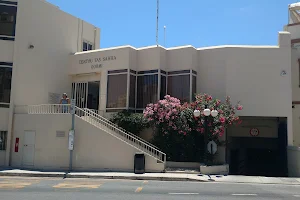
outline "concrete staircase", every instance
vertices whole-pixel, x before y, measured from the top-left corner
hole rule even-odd
[[[160,151],[156,146],[131,133],[126,131],[120,127],[110,121],[104,117],[100,115],[94,111],[86,108],[81,108],[77,107],[76,106],[75,111],[76,116],[105,132],[129,145],[146,154],[154,158],[160,163],[166,163],[166,154]]]

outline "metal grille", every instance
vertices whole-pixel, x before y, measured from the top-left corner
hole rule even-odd
[[[0,150],[6,150],[7,135],[7,131],[0,131]]]
[[[87,106],[88,88],[88,83],[86,82],[79,82],[77,83],[72,83],[72,92],[71,97],[72,99],[76,99],[76,106],[80,108],[86,108]]]

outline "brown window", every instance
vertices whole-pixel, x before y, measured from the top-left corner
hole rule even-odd
[[[158,75],[156,74],[154,75],[148,75],[138,76],[137,83],[137,108],[139,109],[144,108],[150,103],[156,103],[158,100]]]
[[[175,97],[179,99],[183,102],[189,102],[190,100],[190,76],[189,74],[187,75],[169,76],[168,79],[168,86],[167,93],[171,96]]]
[[[117,75],[108,75],[107,90],[107,108],[126,108],[127,92],[127,74],[119,74]]]
[[[11,36],[15,36],[16,15],[17,11],[17,7],[12,6],[8,6],[0,5],[0,35]]]
[[[7,131],[0,131],[0,151],[5,151],[6,150],[7,136]]]
[[[161,79],[160,94],[160,99],[163,99],[166,94],[166,91],[167,87],[166,89],[167,80],[166,76],[161,75]]]
[[[12,68],[10,67],[0,67],[0,107],[7,107],[10,102],[11,87],[12,73]]]
[[[197,81],[196,80],[196,76],[192,76],[192,101],[195,101],[196,87]]]
[[[136,76],[134,75],[130,75],[130,85],[129,100],[129,107],[131,108],[135,108],[135,99],[136,83]]]

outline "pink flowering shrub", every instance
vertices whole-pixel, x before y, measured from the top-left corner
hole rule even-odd
[[[237,105],[233,106],[232,104],[229,96],[227,96],[225,102],[220,101],[222,100],[217,99],[213,99],[211,95],[205,94],[200,94],[196,95],[196,100],[189,105],[188,109],[195,110],[201,110],[201,114],[199,118],[195,118],[195,127],[198,132],[204,133],[206,131],[204,130],[205,124],[205,117],[202,111],[206,108],[218,111],[218,115],[216,117],[208,116],[208,124],[209,134],[212,135],[219,136],[221,137],[224,133],[226,129],[229,125],[232,125],[241,123],[241,121],[237,115],[236,116],[236,111],[242,110],[243,106],[238,102]]]
[[[182,111],[184,107],[181,104],[180,100],[169,95],[166,95],[164,99],[160,100],[156,103],[147,105],[143,113],[145,118],[149,120],[148,121],[156,126],[160,126],[162,130],[160,130],[166,134],[170,132],[171,131],[175,131],[181,134],[186,135],[189,131],[190,133],[191,129],[185,121],[185,119],[182,115]]]
[[[212,110],[217,110],[218,112],[217,117],[208,116],[208,124],[209,132],[213,135],[222,136],[228,126],[241,122],[239,118],[236,114],[236,110],[241,110],[244,108],[239,103],[235,106],[231,105],[230,96],[226,97],[225,103],[218,99],[213,99],[211,95],[205,94],[198,94],[195,101],[189,104],[188,103],[182,104],[179,99],[166,95],[164,100],[160,100],[154,104],[149,104],[145,109],[143,113],[145,118],[151,123],[156,126],[159,125],[164,133],[167,134],[171,131],[174,131],[180,134],[186,135],[193,130],[201,133],[205,133],[205,117],[203,111],[206,107]],[[200,117],[196,118],[193,115],[194,110],[202,111]]]
[[[208,123],[207,126],[208,138],[216,141],[219,146],[220,144],[218,138],[222,136],[228,126],[242,122],[236,114],[237,111],[243,109],[242,105],[238,102],[238,104],[234,106],[231,104],[230,97],[226,97],[224,102],[218,99],[213,99],[209,94],[198,94],[195,98],[196,100],[191,103],[186,103],[182,104],[179,99],[166,95],[164,99],[160,100],[156,103],[147,105],[143,113],[144,118],[155,128],[155,134],[152,142],[168,155],[167,159],[169,160],[176,161],[201,162],[204,156],[206,146],[204,143],[204,134],[206,133],[205,118],[203,111],[206,107],[212,110],[217,110],[219,114],[215,117],[209,116],[206,118]],[[202,114],[198,117],[194,117],[194,110],[199,110]]]

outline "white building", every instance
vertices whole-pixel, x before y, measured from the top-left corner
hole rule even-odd
[[[225,138],[230,143],[225,147],[219,147],[219,161],[225,163],[230,163],[233,173],[252,174],[258,172],[248,170],[256,167],[264,173],[263,168],[259,168],[264,160],[273,166],[278,166],[272,174],[285,174],[287,145],[290,153],[289,171],[290,175],[299,175],[296,169],[300,160],[300,155],[296,147],[300,145],[300,138],[294,130],[298,130],[297,113],[300,117],[296,103],[299,82],[297,56],[296,50],[291,48],[291,39],[297,39],[298,25],[288,25],[286,31],[293,33],[283,32],[278,33],[278,46],[222,46],[202,48],[187,46],[168,48],[154,46],[139,48],[128,46],[100,49],[100,29],[93,26],[64,12],[43,0],[9,1],[0,1],[0,131],[0,166],[7,166],[40,169],[69,169],[68,133],[71,127],[71,115],[60,112],[58,103],[62,93],[66,92],[77,99],[73,169],[78,170],[96,170],[129,171],[133,170],[133,159],[136,152],[146,153],[146,171],[163,171],[166,165],[165,154],[146,141],[122,131],[107,121],[111,113],[124,109],[130,109],[139,112],[149,103],[157,101],[167,93],[184,101],[191,101],[193,93],[207,93],[222,99],[229,94],[233,101],[241,101],[245,109],[239,113],[243,120],[241,126],[228,128]],[[259,136],[250,136],[251,129],[259,130]],[[247,162],[247,169],[239,167],[241,162]],[[295,109],[291,108],[294,102]]]

